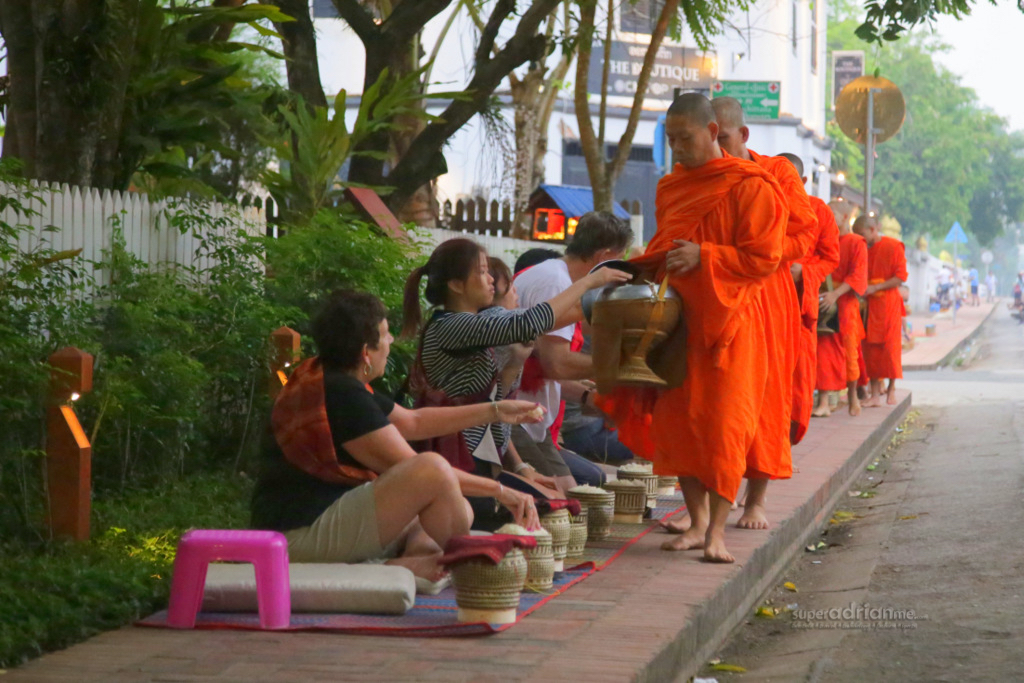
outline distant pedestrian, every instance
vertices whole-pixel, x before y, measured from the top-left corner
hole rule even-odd
[[[976,268],[972,267],[969,272],[969,276],[971,297],[971,306],[980,306],[979,289],[979,274]]]
[[[997,284],[996,276],[990,272],[986,278],[986,299],[987,303],[991,303],[995,301]]]

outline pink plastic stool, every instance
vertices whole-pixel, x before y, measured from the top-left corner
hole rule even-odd
[[[201,606],[209,562],[226,561],[250,562],[254,565],[261,629],[281,629],[289,626],[291,610],[287,541],[283,534],[272,531],[244,530],[194,530],[186,533],[180,540],[175,559],[167,621],[172,628],[194,628],[197,614]]]

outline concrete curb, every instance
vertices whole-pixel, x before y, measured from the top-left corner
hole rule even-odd
[[[933,371],[938,369],[951,363],[963,347],[977,337],[983,327],[995,313],[999,309],[999,305],[994,305],[990,311],[974,330],[959,342],[944,356],[938,362],[927,364],[906,364],[902,366],[904,371]]]
[[[701,605],[683,629],[638,673],[637,681],[685,681],[694,676],[741,622],[747,619],[761,599],[778,580],[789,563],[818,533],[851,484],[861,473],[866,463],[879,455],[887,448],[895,429],[911,409],[911,397],[909,393],[883,422],[826,481],[818,490],[779,524],[766,543],[759,548],[737,574]]]

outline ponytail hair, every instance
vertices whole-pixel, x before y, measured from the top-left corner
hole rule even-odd
[[[418,333],[423,321],[423,316],[420,304],[420,285],[425,276],[427,280],[425,299],[433,306],[443,306],[446,302],[448,291],[448,283],[454,280],[465,281],[478,266],[479,257],[484,248],[475,241],[465,238],[457,238],[444,241],[434,249],[426,264],[412,271],[406,281],[403,299],[403,325],[401,334],[402,338],[411,338]]]
[[[422,322],[422,313],[420,303],[420,283],[427,271],[428,266],[424,265],[413,270],[407,279],[404,287],[403,302],[403,324],[400,337],[406,339],[412,338],[418,331]]]

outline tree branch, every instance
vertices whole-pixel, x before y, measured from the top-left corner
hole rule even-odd
[[[396,188],[388,203],[393,207],[401,206],[416,189],[435,176],[440,165],[440,151],[454,133],[475,115],[486,108],[495,89],[511,71],[528,60],[542,58],[546,43],[545,36],[537,34],[538,26],[553,10],[561,0],[536,0],[520,19],[516,32],[503,49],[492,58],[479,65],[465,91],[469,98],[453,101],[440,116],[440,120],[430,123],[413,141],[408,152],[388,176],[386,183]]]
[[[375,22],[374,18],[363,6],[358,0],[332,0],[335,7],[341,17],[357,35],[364,44],[380,39],[381,29]]]
[[[666,0],[656,25],[652,33],[650,43],[647,49],[637,83],[637,88],[625,130],[620,139],[615,156],[611,162],[607,176],[612,186],[624,167],[631,150],[632,141],[638,126],[640,115],[657,53],[666,33],[671,20],[678,10],[681,0]]]
[[[392,41],[395,46],[403,45],[419,32],[431,20],[451,4],[451,0],[404,0],[394,7],[392,11],[380,26],[380,32],[388,41]]]
[[[606,185],[604,181],[606,173],[605,154],[599,147],[591,116],[588,95],[588,80],[591,57],[596,9],[596,0],[580,0],[580,23],[578,31],[577,66],[574,99],[581,146],[592,186],[595,192],[594,203],[596,208],[600,207],[598,194]]]
[[[507,16],[514,10],[516,0],[498,0],[481,34],[480,40],[475,55],[475,61],[478,68],[490,59],[490,55],[494,47],[496,38],[502,24]]]

